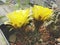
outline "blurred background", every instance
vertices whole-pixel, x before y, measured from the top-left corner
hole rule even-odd
[[[33,4],[40,5],[45,7],[52,8],[57,7],[57,9],[55,10],[60,11],[60,0],[0,0],[0,25],[4,23],[7,19],[6,17],[7,13],[9,13],[15,10],[24,9],[30,7],[32,3]]]

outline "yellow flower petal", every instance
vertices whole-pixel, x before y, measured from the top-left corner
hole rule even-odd
[[[26,10],[19,10],[12,12],[7,15],[8,18],[11,23],[11,25],[18,27],[20,27],[25,24],[27,23],[29,12],[30,14],[30,10],[28,9],[24,9]]]
[[[33,17],[37,20],[45,20],[49,19],[52,14],[53,14],[53,10],[45,7],[34,5],[34,7],[32,9],[33,13]]]

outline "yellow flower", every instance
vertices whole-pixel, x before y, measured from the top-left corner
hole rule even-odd
[[[28,23],[28,19],[30,11],[29,9],[24,9],[26,10],[19,10],[12,12],[8,14],[7,15],[8,18],[11,24],[12,25],[18,27],[20,27],[25,24]]]
[[[34,5],[34,7],[32,9],[33,13],[33,17],[37,20],[44,20],[42,21],[49,19],[52,14],[53,14],[53,10],[45,7]]]

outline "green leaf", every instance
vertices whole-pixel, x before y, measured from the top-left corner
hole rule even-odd
[[[0,19],[4,18],[6,16],[0,16]]]

